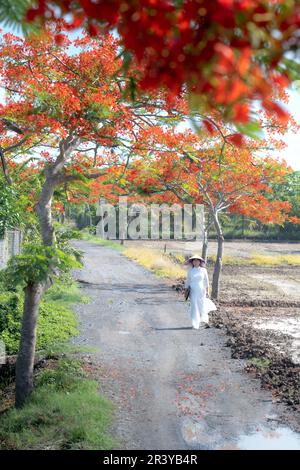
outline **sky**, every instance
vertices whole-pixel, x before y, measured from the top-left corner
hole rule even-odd
[[[290,132],[281,137],[284,142],[286,143],[287,147],[276,154],[279,159],[286,159],[287,164],[291,166],[293,170],[300,170],[300,130],[296,133]],[[297,123],[300,125],[300,86],[296,87],[294,85],[289,92],[290,101],[286,106],[288,110],[293,116]],[[3,102],[4,95],[3,90],[0,89],[0,103]],[[9,32],[7,28],[3,28],[0,22],[0,28],[2,28],[3,32]],[[9,31],[14,34],[21,35],[19,31]],[[187,125],[183,124],[181,130]],[[73,33],[72,36],[76,34]]]
[[[279,157],[285,159],[290,166],[295,170],[300,170],[300,130],[296,133],[287,133],[283,138],[287,145],[287,148],[280,152]],[[300,125],[300,91],[292,90],[289,92],[290,98],[289,103],[287,107],[289,111],[293,116],[298,124]]]

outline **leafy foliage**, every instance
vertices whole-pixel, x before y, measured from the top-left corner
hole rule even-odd
[[[0,180],[0,238],[2,238],[4,234],[6,229],[14,228],[19,226],[20,220],[21,218],[19,213],[19,209],[17,201],[17,192],[14,187],[6,185],[1,177]]]
[[[74,313],[67,307],[53,301],[42,301],[39,308],[38,326],[37,333],[37,349],[39,350],[48,348],[58,343],[66,341],[69,338],[77,334],[77,322]],[[24,295],[20,292],[12,292],[6,291],[0,293],[0,339],[5,343],[7,354],[14,354],[18,351],[20,336],[21,323],[23,312],[23,305]]]
[[[239,124],[245,124],[251,120],[251,104],[260,99],[263,107],[283,120],[287,117],[285,110],[274,101],[269,100],[269,87],[275,87],[279,84],[287,87],[294,74],[294,69],[297,65],[295,54],[299,49],[300,6],[297,0],[267,2],[263,0],[247,0],[243,1],[225,0],[186,0],[180,1],[158,0],[143,0],[128,2],[121,0],[83,0],[73,1],[51,0],[39,0],[37,6],[28,11],[27,20],[32,21],[38,18],[45,22],[61,24],[61,17],[66,19],[66,29],[71,30],[80,27],[86,28],[93,37],[100,36],[104,26],[107,30],[117,29],[123,45],[125,74],[128,79],[129,92],[133,96],[139,91],[167,88],[170,94],[178,95],[184,86],[189,90],[191,107],[208,111],[218,108],[222,113],[224,119]],[[135,67],[128,68],[133,57],[135,61]],[[63,39],[59,33],[56,38],[58,43]]]
[[[22,253],[11,258],[6,269],[6,274],[7,278],[11,283],[24,285],[46,281],[50,273],[56,270],[57,276],[68,271],[73,268],[79,268],[83,266],[79,260],[81,255],[77,250],[76,250],[69,246],[69,253],[59,248],[46,246],[42,244],[32,244],[28,243],[23,245]]]
[[[37,26],[33,23],[27,23],[23,21],[27,11],[33,4],[33,0],[1,0],[0,5],[0,21],[4,27],[9,28],[14,28],[18,30],[20,28],[22,32],[26,33],[30,31],[37,30]]]

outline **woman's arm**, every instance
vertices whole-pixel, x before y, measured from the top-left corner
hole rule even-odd
[[[190,288],[190,270],[191,272],[190,268],[187,274],[187,277],[185,283],[185,288],[186,290],[189,286]]]
[[[206,293],[208,297],[209,295],[209,281],[207,269],[205,268],[204,274],[205,272],[204,280],[204,284],[206,289]]]

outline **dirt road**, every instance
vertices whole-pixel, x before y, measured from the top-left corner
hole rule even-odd
[[[161,280],[151,273],[114,250],[80,240],[72,243],[85,252],[84,269],[74,271],[74,276],[80,283],[84,295],[88,295],[92,301],[87,305],[80,304],[75,307],[80,319],[80,336],[73,341],[77,344],[95,346],[99,351],[88,355],[89,361],[98,366],[100,390],[116,404],[116,418],[111,432],[120,440],[122,449],[170,450],[199,449],[248,449],[255,448],[300,449],[300,436],[281,424],[284,411],[281,405],[273,403],[271,394],[260,389],[260,383],[243,372],[244,362],[230,358],[230,350],[225,347],[225,337],[223,332],[215,329],[192,330],[187,310],[187,305],[178,294],[172,290],[170,283]]]

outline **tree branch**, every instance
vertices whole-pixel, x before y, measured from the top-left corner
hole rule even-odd
[[[2,168],[4,176],[8,184],[11,185],[12,183],[12,181],[9,175],[7,167],[4,153],[2,147],[0,147],[0,153]]]

